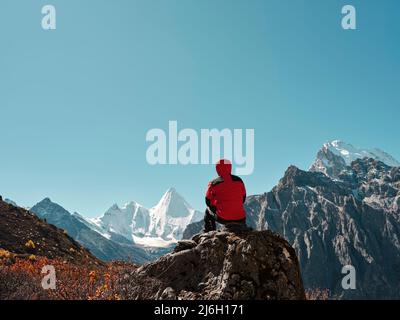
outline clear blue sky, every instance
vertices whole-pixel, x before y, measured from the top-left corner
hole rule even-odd
[[[400,160],[399,124],[400,114],[400,2],[396,0],[373,1],[267,0],[236,1],[232,0],[117,0],[111,1],[79,0],[0,0],[0,194],[13,199],[21,205],[30,206],[48,196],[68,209],[89,216],[101,215],[111,204],[135,200],[149,206],[154,205],[168,187],[173,186],[195,207],[202,209],[206,183],[215,175],[212,166],[149,166],[146,161],[146,132],[153,127],[167,128],[168,120],[177,120],[181,128],[254,128],[256,144],[255,172],[244,178],[250,195],[270,191],[291,163],[306,170],[325,141],[338,138],[361,147],[380,147]],[[51,3],[57,8],[57,30],[48,32],[41,30],[41,6]],[[357,31],[344,31],[341,27],[341,7],[350,3],[357,8]]]

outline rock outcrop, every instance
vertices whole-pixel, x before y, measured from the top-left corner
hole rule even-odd
[[[222,230],[194,236],[192,239],[179,242],[174,252],[163,256],[155,262],[140,267],[137,272],[139,275],[157,279],[162,284],[147,297],[157,299],[264,299],[268,300],[279,299],[305,299],[305,295],[298,262],[294,249],[281,237],[270,231],[254,231],[247,229],[228,228]]]

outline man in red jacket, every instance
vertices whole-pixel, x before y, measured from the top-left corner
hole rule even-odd
[[[246,191],[245,186],[241,178],[231,174],[232,168],[232,163],[228,160],[219,160],[216,165],[216,170],[218,174],[218,177],[209,183],[206,195],[206,201],[207,207],[204,219],[205,223],[204,232],[216,230],[216,222],[223,224],[235,222],[236,223],[246,224],[246,213],[243,205],[246,198]]]

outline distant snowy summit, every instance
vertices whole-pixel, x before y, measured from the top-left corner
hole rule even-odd
[[[391,167],[400,167],[400,162],[387,153],[377,148],[369,149],[363,149],[355,147],[352,145],[339,140],[333,140],[333,141],[325,143],[318,153],[315,162],[310,166],[310,171],[321,172],[331,177],[336,177],[354,161],[358,159],[369,158],[382,162]]]
[[[103,216],[89,220],[95,230],[104,236],[110,238],[112,234],[117,234],[137,244],[158,247],[167,246],[180,240],[187,225],[201,220],[203,216],[201,212],[194,210],[178,192],[173,188],[169,188],[155,207],[147,208],[134,201],[128,203],[122,207],[115,204],[107,210]]]
[[[31,208],[31,212],[50,223],[68,232],[70,236],[87,248],[100,259],[107,261],[121,260],[126,261],[132,261],[139,264],[154,260],[161,255],[171,250],[182,237],[183,232],[190,223],[199,221],[203,218],[203,214],[193,209],[174,188],[169,188],[157,205],[149,209],[136,202],[132,201],[121,207],[116,204],[112,205],[101,217],[93,219],[86,218],[78,213],[71,213],[61,206],[47,198],[42,200]]]

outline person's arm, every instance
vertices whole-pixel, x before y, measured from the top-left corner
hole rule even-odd
[[[242,181],[242,189],[243,199],[243,203],[245,203],[247,197],[246,190],[244,183]]]
[[[214,213],[216,213],[216,208],[213,204],[214,200],[214,194],[213,185],[210,183],[209,183],[206,194],[205,201],[208,208],[208,209]]]

